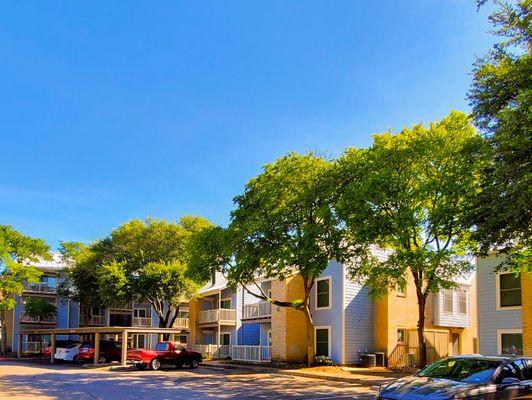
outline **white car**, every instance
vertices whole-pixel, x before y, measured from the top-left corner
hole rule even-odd
[[[57,347],[54,355],[54,359],[68,361],[76,362],[80,347],[81,347],[81,343],[77,342],[74,342],[62,347]]]

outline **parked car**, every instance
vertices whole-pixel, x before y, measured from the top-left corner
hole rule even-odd
[[[200,353],[186,350],[180,343],[166,341],[157,343],[155,350],[141,349],[132,349],[127,351],[127,361],[135,365],[141,370],[145,369],[149,366],[153,370],[158,370],[164,364],[169,364],[174,365],[179,368],[185,365],[189,366],[191,368],[197,368],[202,360],[202,356]]]
[[[513,399],[532,399],[532,358],[520,357],[489,357],[478,355],[445,358],[433,363],[412,376],[403,378],[379,388],[377,399],[395,400],[414,399],[474,399],[478,400]]]
[[[73,340],[56,340],[56,351],[58,347],[59,348],[65,348],[70,345],[73,344],[80,344],[81,342]],[[49,343],[42,347],[41,355],[45,356],[50,357],[51,353],[51,343]]]
[[[98,363],[108,363],[114,361],[120,361],[121,357],[121,346],[119,346],[117,342],[110,340],[100,340],[99,349],[99,354]],[[77,361],[81,363],[86,362],[92,362],[94,359],[94,342],[84,342],[80,347],[78,356]]]
[[[78,354],[80,346],[81,346],[81,342],[71,342],[65,344],[60,347],[59,348],[56,342],[56,350],[54,355],[54,359],[58,360],[76,362],[78,358]]]

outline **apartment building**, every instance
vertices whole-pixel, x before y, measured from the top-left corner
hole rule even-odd
[[[16,304],[13,310],[8,311],[7,316],[7,348],[12,350],[17,349],[19,336],[18,332],[22,329],[65,328],[74,328],[79,326],[79,308],[77,304],[70,301],[57,295],[57,289],[59,273],[65,266],[61,261],[59,254],[53,254],[51,261],[41,260],[31,264],[36,268],[43,272],[38,283],[28,283],[24,284],[24,290],[21,296],[15,296]],[[36,298],[52,303],[57,309],[57,315],[49,318],[34,318],[29,316],[24,313],[25,308],[24,304],[30,298]],[[29,335],[24,337],[21,349],[25,352],[39,352],[41,347],[42,342],[47,342],[47,338],[43,338]],[[57,339],[67,339],[68,337],[62,336]]]
[[[504,256],[494,252],[485,258],[476,259],[478,298],[479,345],[481,354],[493,355],[500,354],[524,354],[532,357],[532,273],[526,272],[517,275],[511,272],[505,271],[497,272],[497,268],[504,260]]]
[[[338,364],[360,364],[362,354],[378,351],[383,352],[388,360],[396,366],[415,364],[418,356],[417,333],[417,300],[413,283],[376,301],[370,297],[369,288],[349,278],[346,264],[331,261],[325,271],[317,278],[311,293],[310,306],[314,324],[314,344],[316,355],[328,356]],[[238,360],[260,362],[298,362],[306,358],[307,348],[306,319],[302,312],[294,309],[274,306],[253,296],[250,292],[260,292],[255,284],[232,291],[221,274],[217,273],[209,284],[200,289],[200,297],[190,303],[190,336],[189,347],[217,357],[231,357]],[[428,344],[429,361],[449,355],[475,352],[477,344],[475,279],[457,279],[457,287],[429,297],[427,309],[425,338]],[[257,281],[262,291],[275,299],[290,301],[303,298],[301,277],[293,276],[283,281],[262,279]],[[377,257],[386,257],[384,250],[374,249]]]

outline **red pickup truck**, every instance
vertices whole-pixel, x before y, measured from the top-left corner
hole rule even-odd
[[[157,343],[155,350],[143,349],[132,349],[127,351],[127,360],[136,365],[141,370],[145,370],[148,366],[153,370],[158,370],[164,364],[172,364],[179,368],[185,365],[189,366],[191,368],[197,368],[202,360],[202,356],[199,352],[187,351],[179,342],[172,342],[166,341]]]

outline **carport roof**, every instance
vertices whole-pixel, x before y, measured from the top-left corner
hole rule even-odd
[[[112,327],[93,327],[71,328],[60,328],[24,329],[19,331],[19,335],[38,334],[81,334],[102,333],[106,334],[111,333],[121,333],[128,332],[126,333],[163,334],[180,334],[184,329],[170,328],[137,327],[130,327],[114,326]]]

